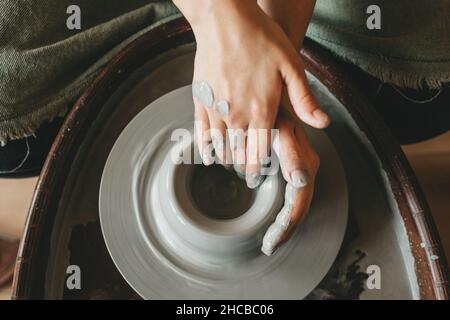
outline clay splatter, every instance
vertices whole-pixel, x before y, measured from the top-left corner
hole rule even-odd
[[[212,88],[205,81],[201,81],[199,82],[195,81],[192,85],[192,92],[193,96],[201,102],[205,107],[210,108],[213,106],[214,102],[214,94]]]

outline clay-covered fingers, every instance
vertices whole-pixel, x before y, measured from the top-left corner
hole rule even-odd
[[[194,81],[192,85],[192,90],[195,109],[195,127],[197,135],[197,142],[203,163],[208,166],[216,162],[221,164],[227,167],[231,167],[231,152],[229,142],[227,138],[227,127],[218,110],[216,110],[216,104],[214,98],[214,94],[211,87],[205,82]]]
[[[298,117],[304,122],[313,127],[321,129],[327,127],[330,122],[330,118],[321,108],[314,96],[308,82],[305,72],[303,62],[300,57],[297,55],[289,59],[290,63],[285,65],[282,69],[282,73],[287,90],[289,95],[290,101]]]
[[[292,121],[283,116],[280,116],[277,125],[279,129],[279,133],[275,139],[274,144],[274,150],[278,155],[283,176],[287,183],[285,193],[285,200],[283,208],[281,209],[272,225],[268,229],[263,239],[262,252],[267,255],[271,255],[289,236],[294,229],[306,216],[309,210],[314,190],[314,186],[315,176],[319,167],[320,163],[319,157],[309,144],[306,134],[301,126],[298,126]]]
[[[265,176],[263,170],[263,166],[270,164],[271,146],[271,128],[268,122],[261,122],[259,123],[255,123],[250,126],[247,135],[247,139],[246,152],[247,156],[246,169],[246,178],[247,186],[252,189],[259,187],[264,180]]]
[[[204,165],[208,166],[213,164],[215,160],[214,153],[214,149],[210,132],[210,127],[208,115],[206,111],[202,105],[198,102],[194,100],[195,106],[195,126],[197,143],[200,155]]]
[[[232,152],[232,157],[233,167],[240,178],[245,179],[246,169],[246,129],[240,128],[229,128],[227,131],[230,144],[231,154]]]

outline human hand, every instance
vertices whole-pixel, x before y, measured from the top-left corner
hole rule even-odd
[[[216,158],[224,165],[234,164],[235,170],[246,176],[247,184],[250,188],[255,188],[262,182],[261,171],[261,163],[270,155],[271,143],[270,135],[278,114],[283,85],[285,85],[296,114],[303,121],[316,128],[325,128],[329,121],[328,116],[322,111],[312,95],[305,76],[303,63],[297,51],[279,25],[262,10],[255,1],[248,0],[206,1],[195,1],[195,9],[190,1],[177,0],[176,3],[192,25],[197,41],[194,77],[195,114],[197,126],[198,145],[204,162],[207,166],[214,161],[208,146],[212,140]],[[258,134],[249,134],[243,143],[233,143],[233,139],[227,139],[227,129],[258,132]]]
[[[315,177],[318,171],[320,164],[320,158],[310,144],[305,131],[301,123],[292,118],[288,112],[282,112],[278,117],[276,124],[278,130],[278,134],[275,138],[274,143],[274,149],[278,156],[283,176],[286,181],[285,200],[283,207],[278,214],[275,221],[268,229],[263,239],[263,243],[261,249],[263,253],[269,256],[282,244],[287,240],[297,225],[302,222],[308,214],[314,191]]]

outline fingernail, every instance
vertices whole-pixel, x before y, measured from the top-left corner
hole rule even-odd
[[[328,125],[330,123],[330,119],[328,115],[326,113],[319,109],[318,109],[313,112],[313,117],[317,120],[321,122],[325,125]]]
[[[203,162],[205,166],[209,166],[213,164],[215,160],[214,157],[214,149],[212,145],[210,143],[207,148],[203,151],[202,158]]]
[[[308,173],[304,170],[296,170],[291,173],[291,177],[292,183],[295,188],[302,188],[308,185],[309,181],[309,177]]]
[[[274,253],[277,247],[280,242],[285,231],[285,230],[279,223],[275,222],[269,227],[264,236],[262,245],[261,250],[265,255],[270,256]]]
[[[256,173],[249,173],[246,177],[247,185],[250,189],[254,189],[258,187],[263,181],[263,177],[260,174]]]

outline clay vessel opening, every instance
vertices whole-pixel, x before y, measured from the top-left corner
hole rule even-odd
[[[247,212],[254,202],[255,198],[255,191],[248,188],[245,181],[239,177],[234,171],[228,170],[222,166],[217,164],[210,165],[212,166],[196,165],[193,166],[189,180],[188,186],[193,203],[201,213],[210,218],[222,220],[233,219],[237,218]]]

